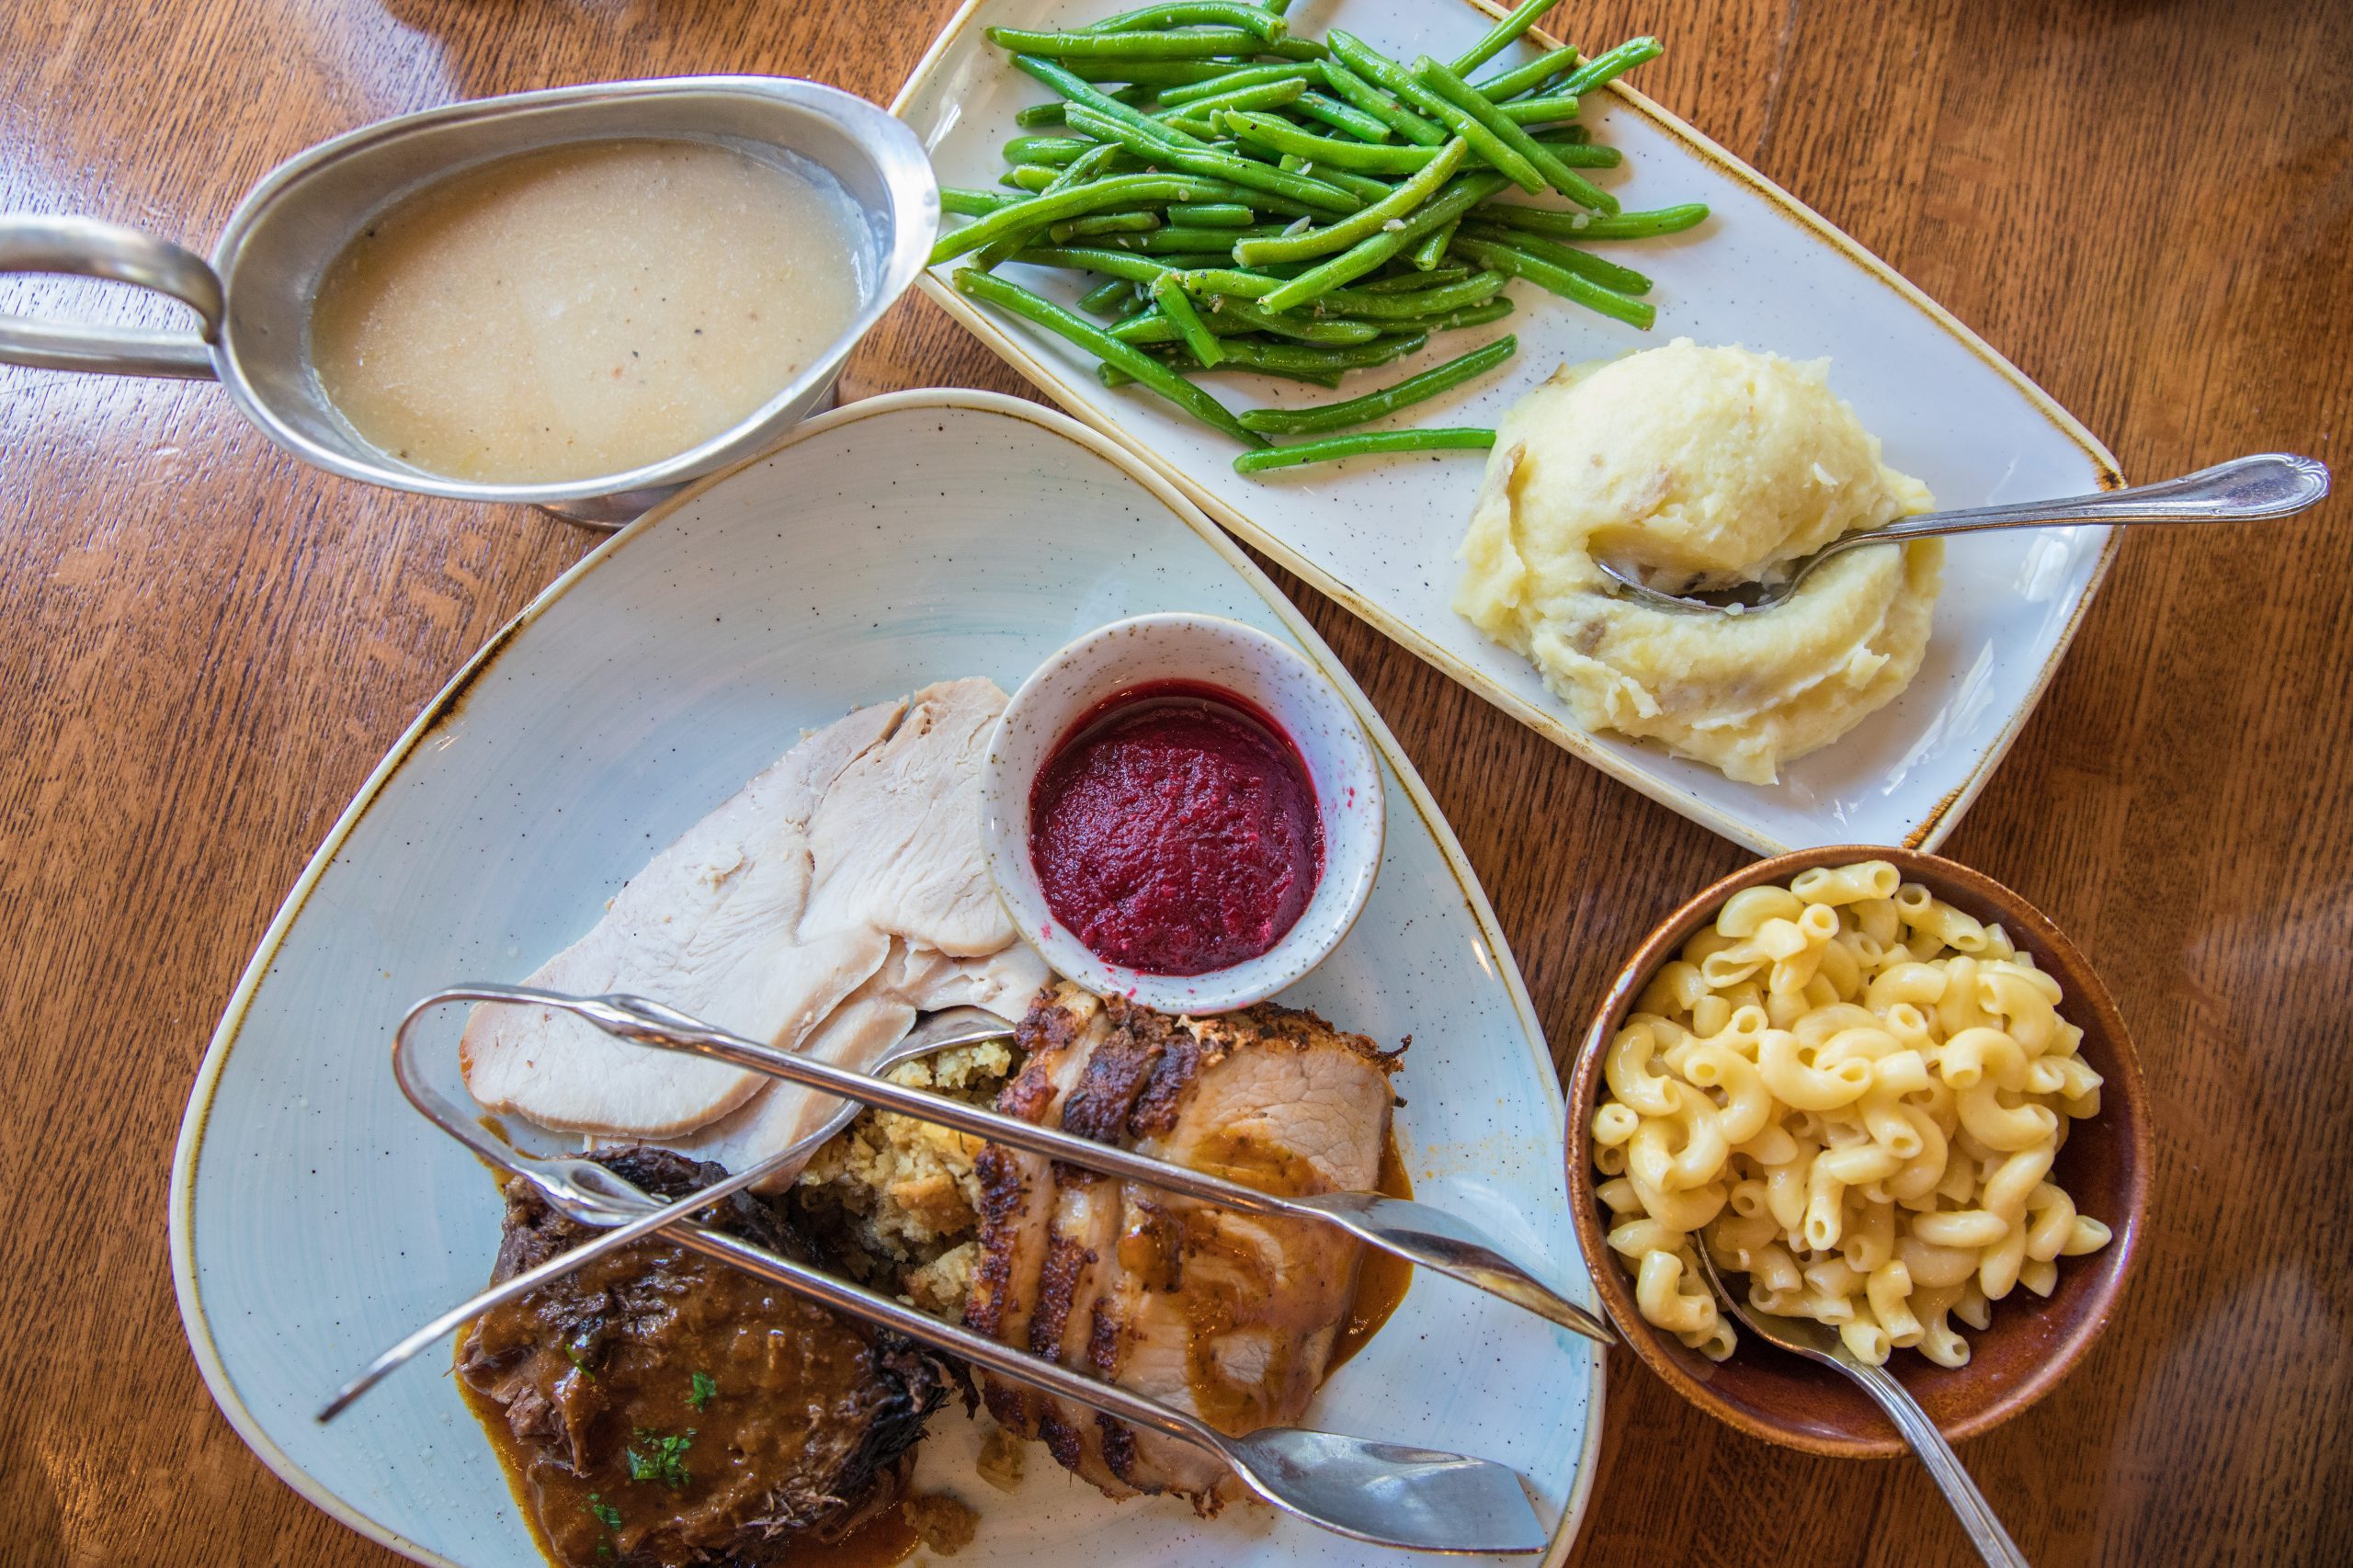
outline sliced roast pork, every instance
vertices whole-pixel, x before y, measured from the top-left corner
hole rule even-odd
[[[1246,1217],[992,1144],[981,1157],[983,1256],[967,1308],[967,1324],[995,1337],[1140,1391],[1233,1434],[1298,1420],[1322,1380],[1352,1302],[1362,1248],[1325,1225]],[[1173,1018],[1064,984],[1039,997],[1019,1028],[1028,1060],[998,1101],[1005,1112],[1289,1196],[1373,1187],[1389,1124],[1395,1058],[1309,1014],[1267,1005],[1205,1020]],[[1221,1466],[1197,1449],[994,1377],[983,1384],[990,1410],[1009,1431],[1044,1442],[1056,1460],[1113,1496],[1174,1492],[1213,1512],[1234,1484]]]
[[[529,983],[575,993],[626,992],[648,995],[745,1035],[860,1069],[904,1035],[918,1011],[969,1003],[1012,1013],[1046,976],[990,891],[978,837],[978,777],[986,741],[1006,697],[990,680],[972,678],[933,685],[906,699],[863,709],[811,735],[665,849],[619,892],[593,929],[529,977]],[[809,1092],[731,1065],[620,1042],[576,1018],[538,1008],[483,1006],[469,1021],[461,1049],[470,1089],[485,1106],[550,1127],[631,1141],[658,1140],[738,1165],[780,1150],[824,1114]]]

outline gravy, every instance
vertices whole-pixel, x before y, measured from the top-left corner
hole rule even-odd
[[[719,144],[624,139],[528,153],[454,177],[400,202],[358,234],[327,269],[312,311],[310,352],[324,391],[359,436],[393,459],[438,476],[490,483],[555,483],[623,472],[688,450],[751,415],[835,342],[858,307],[859,258],[846,198],[808,176]]]

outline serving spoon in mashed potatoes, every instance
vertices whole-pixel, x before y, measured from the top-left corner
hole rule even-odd
[[[2104,525],[2247,522],[2287,517],[2309,509],[2330,493],[2330,471],[2317,460],[2291,454],[2271,453],[2244,457],[2168,481],[2089,495],[1909,516],[1877,528],[1850,531],[1809,554],[1776,563],[1769,577],[1715,589],[1671,594],[1645,584],[1638,567],[1597,557],[1595,564],[1614,585],[1611,595],[1662,610],[1733,616],[1772,608],[1789,599],[1810,573],[1832,558],[1850,550],[1926,538],[1995,529]]]

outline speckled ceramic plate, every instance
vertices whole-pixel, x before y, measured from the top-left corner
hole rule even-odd
[[[1743,785],[1648,744],[1578,731],[1525,660],[1489,640],[1450,608],[1459,541],[1481,473],[1481,454],[1347,461],[1248,478],[1232,472],[1235,445],[1141,389],[1105,390],[1086,356],[1059,338],[973,307],[946,281],[954,263],[918,279],[931,296],[1074,414],[1128,446],[1211,516],[1436,665],[1560,744],[1661,802],[1762,853],[1856,840],[1933,848],[1980,790],[2041,694],[2113,552],[2107,529],[1992,534],[1951,541],[1934,639],[1921,672],[1904,694],[1836,744],[1786,767],[1776,786]],[[1959,506],[2087,493],[2117,480],[2115,461],[2073,418],[1969,330],[1820,217],[1638,93],[1614,90],[1586,99],[1586,122],[1627,156],[1625,169],[1599,176],[1632,210],[1704,199],[1714,216],[1673,240],[1607,247],[1656,280],[1657,328],[1644,335],[1517,282],[1515,314],[1492,328],[1444,335],[1420,356],[1331,393],[1253,375],[1220,373],[1203,380],[1229,406],[1335,400],[1451,358],[1507,329],[1521,347],[1503,373],[1415,410],[1420,424],[1495,425],[1509,404],[1557,368],[1684,336],[1832,360],[1832,383],[1884,440],[1888,461],[1927,481],[1940,505]],[[1131,0],[975,0],[955,17],[893,105],[926,142],[943,186],[992,187],[1017,108],[1048,96],[982,36],[986,26],[1073,26],[1131,7]],[[1456,55],[1489,27],[1495,8],[1466,0],[1302,0],[1288,16],[1310,38],[1339,25],[1398,57]],[[1008,273],[1067,303],[1075,275],[1022,267]]]
[[[779,452],[702,486],[587,556],[471,662],[404,736],[327,836],[249,964],[201,1067],[182,1130],[170,1199],[172,1257],[184,1322],[204,1377],[238,1433],[293,1487],[350,1526],[422,1562],[512,1568],[539,1562],[489,1448],[438,1355],[409,1366],[326,1429],[311,1419],[322,1398],[384,1346],[484,1281],[496,1246],[501,1205],[482,1167],[409,1108],[389,1075],[389,1030],[414,997],[463,978],[517,979],[587,926],[626,876],[814,724],[942,676],[986,673],[1009,690],[1074,634],[1135,613],[1184,609],[1233,618],[1290,642],[1329,674],[1363,720],[1385,767],[1390,824],[1379,885],[1347,940],[1285,998],[1387,1042],[1415,1037],[1400,1077],[1400,1138],[1420,1195],[1477,1220],[1574,1296],[1591,1301],[1560,1177],[1561,1091],[1520,980],[1475,880],[1421,782],[1341,666],[1264,577],[1186,501],[1108,441],[1040,406],[980,392],[917,392],[858,403],[813,422]],[[1592,1478],[1603,1369],[1593,1346],[1448,1281],[1419,1278],[1382,1335],[1336,1376],[1309,1415],[1316,1425],[1489,1456],[1519,1469],[1557,1528],[1548,1563],[1563,1557]],[[982,1528],[958,1564],[1099,1568],[1102,1563],[1358,1567],[1367,1550],[1245,1506],[1208,1522],[1164,1500],[1113,1506],[1037,1455],[1011,1497],[972,1479],[978,1426],[952,1412],[936,1419],[919,1482],[977,1505]],[[452,1056],[461,1014],[439,1020]]]

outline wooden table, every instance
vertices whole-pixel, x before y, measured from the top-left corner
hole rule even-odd
[[[237,972],[310,852],[376,759],[460,660],[594,541],[542,517],[404,497],[325,478],[277,451],[207,386],[0,370],[0,1563],[362,1563],[394,1560],[301,1502],[243,1448],[205,1395],[182,1338],[165,1263],[165,1177],[184,1095]],[[2155,1221],[2119,1323],[2050,1401],[1963,1454],[2036,1562],[2318,1562],[2353,1560],[2353,508],[2338,499],[2305,528],[2134,536],[2054,686],[1948,850],[2040,900],[2101,963],[2134,1028],[2156,1101]],[[2140,479],[2279,447],[2343,463],[2353,394],[2353,10],[2297,0],[1898,0],[1873,7],[1597,0],[1555,19],[1587,45],[1653,30],[1671,47],[1641,85],[1906,272],[2075,411]],[[954,1],[579,0],[21,0],[0,10],[0,207],[125,220],[205,248],[243,191],[281,156],[359,122],[453,98],[608,77],[722,70],[806,74],[887,101]],[[1297,593],[1426,774],[1486,883],[1553,1040],[1563,1049],[1638,932],[1744,853],[1571,760],[1310,593]],[[1613,1354],[1605,1457],[1581,1549],[1591,1563],[1964,1562],[1968,1548],[1915,1465],[1826,1462],[1757,1444],[1688,1409],[1626,1356]],[[939,382],[1024,389],[928,302],[909,299],[852,360],[845,397]],[[0,304],[88,310],[100,290],[19,281]]]

